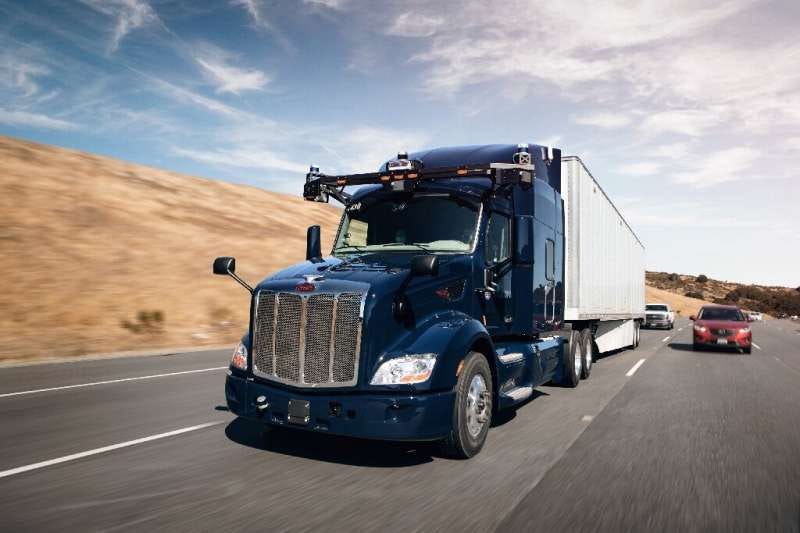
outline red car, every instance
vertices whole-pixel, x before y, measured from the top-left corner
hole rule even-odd
[[[741,349],[746,353],[751,353],[752,339],[752,333],[747,319],[743,312],[736,306],[715,305],[702,307],[697,316],[691,316],[690,319],[695,322],[693,328],[693,348],[697,350],[703,347],[725,347]]]

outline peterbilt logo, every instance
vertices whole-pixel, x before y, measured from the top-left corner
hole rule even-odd
[[[298,283],[295,287],[296,292],[311,292],[315,290],[316,286],[313,282],[317,281],[321,281],[324,277],[317,275],[303,275],[305,281]]]

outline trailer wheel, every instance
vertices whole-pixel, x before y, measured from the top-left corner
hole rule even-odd
[[[560,382],[561,386],[572,388],[576,388],[581,378],[582,356],[583,349],[580,347],[583,338],[581,332],[573,330],[570,335],[570,340],[566,347],[568,349],[562,350],[562,378]]]
[[[493,390],[491,370],[484,355],[477,352],[470,352],[467,356],[457,382],[451,430],[443,444],[445,454],[454,458],[467,459],[479,453],[483,446],[491,423]]]
[[[587,379],[590,375],[594,357],[594,342],[591,328],[586,328],[581,331],[579,339],[580,339],[581,364],[580,373],[581,379]]]
[[[641,327],[640,322],[636,321],[634,321],[634,328],[633,343],[631,347],[633,349],[635,349],[639,346],[640,342],[640,331]]]

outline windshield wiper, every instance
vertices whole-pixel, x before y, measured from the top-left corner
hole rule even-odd
[[[334,253],[339,252],[341,252],[345,249],[352,249],[358,252],[367,252],[367,250],[363,247],[355,245],[344,245],[346,246],[337,247],[334,251]]]
[[[409,243],[394,242],[390,243],[386,243],[381,246],[383,247],[406,246],[414,246],[428,253],[431,253],[429,247],[425,245],[418,243]]]

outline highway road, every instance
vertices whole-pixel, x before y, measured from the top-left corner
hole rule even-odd
[[[467,462],[442,458],[432,445],[388,444],[282,430],[266,438],[258,426],[235,419],[224,407],[223,384],[229,353],[216,351],[166,356],[110,359],[0,369],[0,531],[348,531],[530,531],[674,531],[800,531],[800,324],[782,320],[754,324],[754,353],[692,352],[689,323],[683,320],[671,331],[643,331],[641,347],[606,356],[597,362],[590,377],[575,390],[543,385],[531,401],[497,421],[481,454]]]

